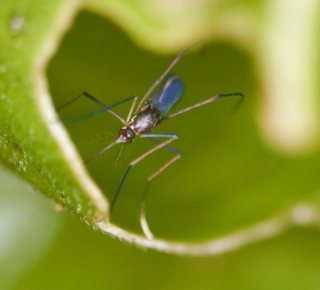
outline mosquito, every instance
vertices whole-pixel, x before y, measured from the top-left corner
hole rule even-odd
[[[148,225],[145,210],[145,205],[148,191],[151,181],[182,156],[181,152],[168,145],[179,137],[177,134],[167,133],[152,133],[153,130],[163,122],[196,108],[213,102],[221,98],[235,96],[241,97],[240,104],[243,100],[245,96],[241,93],[220,94],[172,114],[169,113],[181,99],[184,91],[184,85],[181,79],[177,76],[169,73],[172,69],[191,47],[197,44],[197,42],[187,48],[183,49],[159,78],[155,81],[137,106],[138,95],[132,96],[110,106],[106,106],[93,96],[85,92],[57,110],[58,111],[66,107],[80,98],[84,96],[99,105],[102,109],[80,117],[70,120],[62,120],[66,124],[81,121],[93,116],[106,112],[108,112],[115,116],[123,125],[119,131],[116,140],[83,163],[87,164],[117,144],[129,144],[139,137],[143,137],[148,139],[157,144],[154,148],[148,151],[130,163],[122,178],[111,204],[110,214],[113,210],[117,199],[130,170],[138,163],[161,148],[165,148],[175,153],[175,156],[147,178],[147,180],[141,201],[140,208],[140,222],[143,232],[148,239],[153,239],[154,237]],[[133,100],[131,108],[125,120],[111,109],[130,101]],[[147,100],[150,95],[160,83],[160,86],[149,100]],[[163,143],[153,138],[168,138]]]

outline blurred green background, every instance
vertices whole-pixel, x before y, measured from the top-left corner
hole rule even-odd
[[[232,109],[236,99],[223,99],[165,122],[157,128],[155,132],[176,133],[181,137],[171,145],[184,153],[183,158],[171,166],[152,182],[149,193],[147,207],[148,222],[155,236],[163,239],[185,241],[204,241],[238,231],[273,217],[294,205],[303,202],[318,206],[319,192],[318,164],[320,160],[319,149],[305,154],[289,155],[282,151],[271,148],[264,138],[258,123],[258,107],[261,103],[263,81],[254,57],[247,51],[222,40],[211,42],[209,38],[205,46],[200,45],[185,56],[173,70],[184,82],[187,88],[184,97],[175,110],[182,109],[220,93],[242,92],[247,97],[239,111],[233,115]],[[30,235],[43,246],[33,243],[30,248],[38,247],[38,259],[32,259],[32,251],[25,257],[18,250],[10,255],[25,261],[30,260],[24,270],[18,271],[20,261],[1,259],[0,264],[3,275],[8,275],[6,289],[180,289],[316,289],[320,283],[319,243],[320,235],[319,229],[315,227],[292,229],[284,234],[217,257],[198,258],[180,257],[160,253],[150,250],[144,251],[94,231],[67,212],[52,213],[53,205],[37,193],[29,192],[30,200],[35,200],[47,213],[39,213],[38,218],[47,221],[34,228]],[[178,46],[171,54],[157,54],[137,45],[113,23],[103,17],[87,12],[80,12],[70,30],[65,36],[58,51],[49,64],[47,71],[50,90],[55,106],[59,107],[86,90],[108,106],[135,93],[142,96],[167,67],[179,52]],[[126,181],[112,216],[112,222],[128,230],[141,233],[139,222],[140,201],[146,178],[173,156],[172,152],[162,150],[150,156],[133,168]],[[150,141],[141,138],[129,145],[121,168],[114,172],[113,167],[119,148],[113,148],[89,164],[86,168],[109,200],[113,198],[122,176],[129,162],[154,146]],[[102,149],[107,143],[91,142],[99,136],[111,133],[116,134],[122,125],[112,115],[104,114],[79,123],[66,126],[83,159],[87,159]],[[71,118],[96,109],[96,105],[84,99],[62,111],[61,118]],[[131,104],[127,104],[114,110],[125,118]],[[21,249],[26,240],[21,238]],[[15,193],[20,190],[8,189]]]
[[[148,199],[147,213],[150,224],[158,237],[182,240],[199,240],[223,234],[249,223],[255,218],[261,219],[261,210],[268,216],[270,214],[269,201],[274,205],[275,188],[263,189],[274,194],[270,195],[259,192],[264,201],[251,199],[260,186],[247,181],[253,179],[252,170],[262,179],[270,169],[267,164],[258,171],[254,166],[244,166],[253,155],[265,150],[261,145],[255,130],[250,109],[254,105],[253,88],[255,84],[248,56],[222,43],[194,53],[187,54],[173,71],[184,80],[186,87],[185,95],[177,109],[189,106],[217,94],[241,91],[248,96],[248,100],[238,114],[231,113],[237,99],[226,99],[165,122],[158,127],[155,132],[176,133],[181,137],[171,145],[184,153],[183,158],[171,166],[152,182]],[[102,18],[85,13],[81,13],[76,20],[73,28],[66,37],[59,52],[50,63],[48,70],[51,91],[57,108],[85,90],[108,105],[133,94],[143,95],[166,68],[176,55],[163,56],[152,54],[137,47],[118,29]],[[140,202],[146,179],[175,154],[167,150],[162,150],[150,156],[133,168],[128,176],[112,216],[112,221],[131,230],[140,231],[139,220]],[[120,148],[115,147],[87,165],[89,171],[108,198],[112,200],[127,164],[155,145],[142,137],[126,147],[127,158],[121,158],[122,167],[114,172],[113,166]],[[72,124],[67,126],[84,160],[89,158],[106,146],[107,142],[103,144],[89,141],[101,135],[111,133],[117,134],[122,125],[113,115],[105,114],[80,123]],[[92,102],[84,99],[61,112],[61,118],[71,118],[99,108]],[[126,117],[131,105],[130,103],[114,110],[122,116]],[[291,191],[289,196],[280,198],[293,198]],[[249,212],[246,207],[256,208]],[[232,217],[226,207],[233,211]],[[71,81],[65,82],[69,75]]]

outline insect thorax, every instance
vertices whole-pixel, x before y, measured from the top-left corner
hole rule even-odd
[[[150,133],[154,128],[162,122],[162,117],[158,109],[153,106],[153,105],[149,104],[144,107],[141,111],[132,118],[129,124],[129,127],[138,135]]]

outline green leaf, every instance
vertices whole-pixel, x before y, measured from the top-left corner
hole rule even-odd
[[[171,252],[197,255],[214,254],[232,250],[261,238],[270,237],[297,223],[315,223],[318,218],[318,180],[317,175],[318,153],[309,153],[311,157],[298,155],[315,147],[318,133],[317,111],[314,102],[316,94],[315,67],[312,60],[315,54],[313,41],[313,26],[307,25],[308,13],[314,9],[315,2],[307,1],[287,14],[282,1],[269,1],[258,7],[244,1],[228,4],[205,1],[173,2],[166,5],[153,1],[85,1],[83,7],[76,1],[25,1],[17,2],[4,1],[0,14],[1,23],[0,32],[0,159],[7,167],[18,173],[55,202],[103,231],[140,246]],[[243,92],[246,96],[246,103],[238,114],[232,116],[227,112],[233,101],[220,101],[164,123],[156,132],[178,132],[181,138],[173,144],[184,152],[183,159],[170,167],[152,183],[148,201],[147,214],[150,225],[156,234],[166,240],[150,240],[126,230],[141,231],[138,220],[139,204],[145,179],[173,155],[168,152],[161,152],[156,156],[148,157],[143,165],[137,165],[126,181],[113,217],[113,223],[109,223],[108,200],[112,199],[122,172],[111,175],[106,168],[112,168],[112,149],[87,167],[99,187],[94,183],[81,162],[101,150],[101,144],[93,145],[86,141],[102,130],[119,130],[121,126],[108,117],[102,116],[68,128],[81,158],[59,120],[51,100],[45,73],[48,67],[50,89],[57,107],[69,101],[85,89],[108,105],[138,91],[142,95],[161,74],[181,49],[195,42],[200,38],[209,39],[217,43],[209,47],[202,57],[190,52],[175,69],[188,85],[186,95],[179,108],[187,107],[219,93]],[[76,19],[75,24],[61,44],[62,38],[79,11],[84,8],[107,16],[118,24],[140,46],[158,52],[175,52],[169,57],[159,57],[138,49],[125,37],[102,19],[83,12]],[[302,14],[298,41],[290,33],[290,25],[298,12]],[[132,146],[134,159],[151,147],[137,140]],[[253,101],[255,97],[266,99],[261,114],[254,113],[258,104]],[[62,114],[72,114],[74,110],[87,110],[92,104],[84,102]],[[169,242],[168,239],[193,241],[205,240],[210,242],[194,244]],[[291,60],[281,42],[283,38],[294,56]],[[256,81],[254,67],[258,67],[261,82]],[[311,71],[313,78],[306,78],[302,71]],[[129,108],[119,108],[119,113],[124,116]],[[262,130],[260,134],[254,124],[260,122]],[[273,15],[279,22],[278,26],[272,25]],[[262,18],[260,22],[255,18],[258,12]],[[279,34],[278,27],[283,27],[284,34]],[[278,152],[272,151],[267,144],[271,144]],[[57,52],[49,66],[48,61]],[[106,128],[101,129],[102,121]]]
[[[61,1],[54,4],[49,1],[26,1],[19,3],[13,3],[6,0],[2,7],[1,18],[2,25],[1,32],[1,50],[0,54],[1,72],[0,88],[1,92],[1,120],[0,124],[1,138],[1,158],[4,164],[17,172],[49,197],[69,210],[87,218],[96,216],[99,212],[90,197],[81,186],[66,161],[50,131],[50,126],[60,126],[54,115],[53,108],[44,111],[42,105],[50,106],[50,101],[46,91],[46,83],[43,71],[43,60],[54,47],[52,41],[57,39],[57,32],[53,28],[53,24],[61,14],[62,5]],[[20,28],[14,27],[17,20],[22,23]],[[62,17],[66,23],[67,14]]]

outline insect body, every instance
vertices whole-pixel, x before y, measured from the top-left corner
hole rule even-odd
[[[199,103],[170,115],[170,112],[182,97],[184,90],[184,86],[180,78],[174,74],[166,76],[172,68],[187,51],[189,48],[182,51],[175,59],[167,69],[155,83],[151,87],[135,109],[138,97],[137,95],[130,97],[111,106],[106,106],[89,94],[85,93],[59,109],[60,110],[78,99],[82,96],[85,96],[102,107],[103,109],[89,114],[73,120],[65,120],[64,123],[69,123],[84,120],[90,117],[105,112],[111,113],[123,123],[123,127],[119,131],[117,139],[101,151],[84,162],[86,164],[94,159],[98,156],[117,144],[128,144],[140,137],[145,137],[158,145],[141,156],[130,163],[121,181],[111,205],[110,211],[112,211],[123,184],[131,168],[146,157],[161,148],[165,148],[175,153],[176,155],[155,172],[147,178],[147,182],[141,202],[140,221],[144,234],[150,239],[154,238],[147,224],[145,213],[145,203],[146,197],[150,183],[155,177],[182,156],[181,152],[167,145],[179,137],[177,134],[167,133],[152,133],[153,130],[164,121],[184,113],[197,107],[207,104],[224,97],[235,96],[240,96],[243,100],[243,95],[239,93],[217,95]],[[130,100],[133,100],[132,105],[126,120],[125,120],[111,109]],[[146,100],[159,83],[160,85],[154,95],[147,102]],[[161,142],[155,139],[155,137],[168,138],[165,142]]]
[[[150,100],[146,102],[145,106],[141,110],[141,111],[134,115],[126,127],[123,127],[119,132],[119,137],[118,141],[125,143],[131,143],[135,138],[145,134],[151,133],[156,126],[160,125],[165,118],[171,110],[181,98],[183,94],[184,87],[182,81],[178,77],[174,75],[169,75],[164,82],[160,87],[156,93]]]

